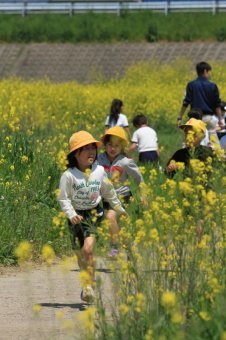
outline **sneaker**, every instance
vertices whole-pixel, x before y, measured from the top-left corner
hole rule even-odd
[[[81,300],[87,302],[87,303],[91,303],[94,302],[95,296],[95,294],[93,288],[90,286],[88,286],[84,288],[81,292]]]
[[[112,259],[116,259],[116,257],[117,257],[119,253],[118,249],[112,248],[111,249],[108,254],[108,257]]]

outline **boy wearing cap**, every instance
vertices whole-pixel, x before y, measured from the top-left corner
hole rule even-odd
[[[75,250],[76,240],[78,240],[80,250],[77,253],[79,267],[86,272],[90,282],[81,292],[81,300],[88,302],[92,302],[94,295],[93,289],[95,278],[95,264],[93,252],[94,252],[96,229],[103,218],[103,210],[99,204],[102,197],[109,203],[112,208],[120,214],[126,214],[118,198],[112,184],[108,179],[103,167],[97,164],[97,150],[102,143],[94,139],[92,135],[85,131],[79,131],[71,136],[69,143],[70,151],[67,157],[68,162],[67,169],[61,177],[60,182],[58,200],[64,213],[65,213],[68,219],[70,229],[72,233],[72,245]]]
[[[185,167],[185,170],[188,170],[191,157],[192,158],[196,158],[204,162],[206,161],[208,157],[213,157],[213,152],[211,148],[207,146],[200,145],[200,141],[201,142],[205,135],[206,126],[204,122],[200,120],[194,118],[190,118],[185,125],[180,125],[180,128],[184,131],[186,140],[186,147],[178,150],[174,154],[167,163],[166,169],[166,173],[172,178],[178,169],[177,163],[184,163]]]
[[[116,126],[107,130],[101,138],[105,146],[105,152],[98,156],[98,160],[99,164],[103,166],[108,176],[112,181],[114,185],[116,192],[125,203],[128,203],[132,194],[129,186],[127,183],[129,176],[134,180],[137,186],[142,182],[143,182],[143,178],[140,172],[138,167],[133,160],[126,157],[124,150],[128,143],[127,135],[125,131],[122,127]],[[106,217],[110,223],[110,227],[111,249],[109,253],[109,257],[113,258],[118,255],[118,237],[119,229],[117,221],[117,215],[114,209],[111,208],[107,202],[103,200],[104,207],[107,211]]]

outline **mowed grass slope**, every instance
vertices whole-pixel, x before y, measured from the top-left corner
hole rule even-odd
[[[59,14],[48,14],[30,15],[23,17],[19,15],[0,15],[0,40],[7,42],[88,42],[143,41],[153,42],[162,40],[169,41],[183,41],[210,40],[225,41],[226,37],[226,26],[225,13],[217,13],[215,16],[211,13],[170,13],[166,16],[162,13],[154,13],[150,11],[130,12],[122,11],[120,16],[113,14],[96,14],[92,13],[78,14],[71,17]]]

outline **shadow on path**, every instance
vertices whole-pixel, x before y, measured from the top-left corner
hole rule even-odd
[[[110,274],[115,272],[110,269],[106,268],[98,268],[97,267],[96,272],[100,272],[108,274],[109,273]],[[72,272],[80,272],[80,269],[71,269],[73,270],[69,270]]]
[[[62,303],[40,303],[39,305],[43,307],[60,308],[69,307],[73,309],[78,309],[76,310],[82,311],[86,310],[87,306],[89,305],[85,303],[76,303],[72,304]]]

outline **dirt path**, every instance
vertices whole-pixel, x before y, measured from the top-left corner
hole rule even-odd
[[[79,318],[82,313],[87,309],[87,305],[80,300],[80,293],[81,289],[79,275],[77,267],[63,271],[58,263],[49,269],[44,266],[38,266],[34,267],[28,271],[23,271],[17,268],[0,269],[0,340],[24,340],[65,339],[84,339],[83,328],[82,322]],[[98,264],[97,269],[104,284],[104,299],[107,304],[110,295],[111,277],[111,272],[103,262],[98,259]],[[33,309],[34,304],[38,304],[42,307],[36,315]],[[71,329],[72,326],[76,328]]]

